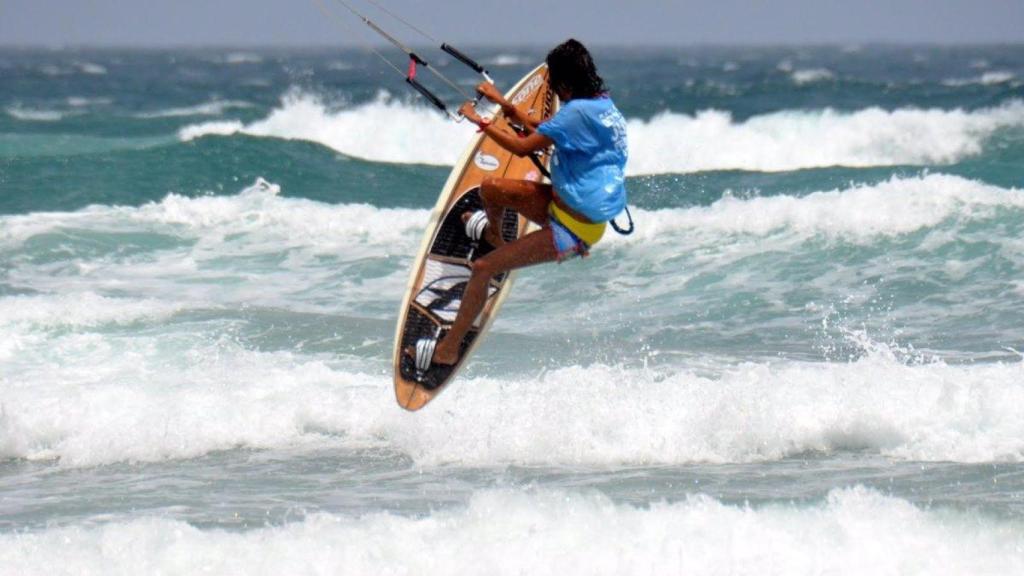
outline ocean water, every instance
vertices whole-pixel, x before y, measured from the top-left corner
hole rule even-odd
[[[368,52],[329,50],[1,50],[0,65],[0,574],[1024,574],[1024,47],[829,46],[812,48],[600,49],[595,59],[629,125],[629,187],[637,233],[606,238],[587,260],[525,270],[470,367],[422,413],[404,413],[394,402],[390,358],[396,316],[411,262],[437,194],[472,130],[447,121],[406,91],[400,79]],[[541,48],[476,48],[505,88],[544,58]],[[470,87],[475,78],[429,50],[435,63]]]

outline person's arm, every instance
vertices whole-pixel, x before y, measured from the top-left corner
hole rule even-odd
[[[484,82],[477,86],[477,92],[489,100],[499,105],[504,113],[505,117],[518,124],[523,126],[526,132],[530,134],[534,132],[539,123],[503,97],[494,85],[488,82]]]
[[[500,129],[490,123],[483,120],[475,111],[472,101],[467,101],[460,107],[459,111],[466,119],[475,124],[485,133],[505,149],[518,156],[524,156],[533,152],[550,147],[553,143],[547,136],[535,131],[525,137],[520,137]]]

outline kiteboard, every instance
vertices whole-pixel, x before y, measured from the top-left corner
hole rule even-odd
[[[473,139],[452,171],[431,214],[420,249],[411,268],[409,280],[399,313],[393,351],[394,386],[397,404],[410,411],[419,410],[444,390],[465,363],[486,332],[511,288],[514,272],[503,273],[492,279],[484,308],[461,343],[459,362],[450,366],[432,364],[426,369],[418,369],[414,358],[405,352],[421,339],[442,336],[455,319],[471,272],[472,261],[485,255],[491,248],[484,242],[473,242],[466,234],[462,215],[482,208],[479,191],[484,178],[494,177],[541,181],[549,160],[548,155],[518,157],[507,151],[485,134],[480,134]],[[539,123],[557,111],[558,100],[548,83],[547,67],[542,64],[526,75],[504,97]],[[532,223],[512,210],[506,210],[502,224],[502,236],[508,243],[529,232]],[[499,111],[492,124],[511,133],[518,131]]]

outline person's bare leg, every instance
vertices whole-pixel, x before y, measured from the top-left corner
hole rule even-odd
[[[433,360],[435,364],[451,365],[458,361],[460,344],[486,303],[489,283],[492,277],[503,272],[531,265],[552,261],[557,258],[550,228],[544,228],[530,233],[516,241],[503,245],[473,263],[473,270],[462,299],[458,314],[451,328],[438,344],[435,350]]]
[[[548,206],[552,199],[553,193],[550,185],[530,181],[504,178],[485,178],[481,184],[480,194],[488,220],[488,225],[485,231],[485,240],[493,246],[498,247],[505,243],[501,233],[502,223],[505,209],[513,210],[539,225],[546,223]],[[463,220],[467,220],[465,214]]]

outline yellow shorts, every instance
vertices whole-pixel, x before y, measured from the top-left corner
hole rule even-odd
[[[559,261],[576,255],[585,256],[589,253],[589,248],[601,240],[606,229],[608,223],[592,223],[580,221],[558,206],[555,202],[550,202],[549,207],[549,212],[555,247]]]

